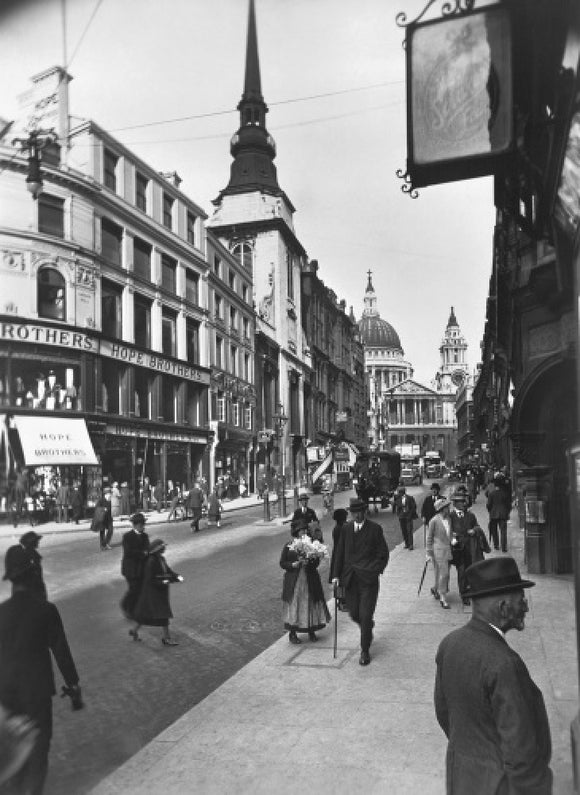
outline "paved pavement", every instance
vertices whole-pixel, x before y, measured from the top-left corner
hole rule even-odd
[[[0,524],[0,539],[10,538],[14,537],[16,541],[22,534],[33,528],[37,532],[42,535],[58,533],[76,533],[90,530],[91,519],[81,519],[77,525],[74,521],[60,522],[53,521],[41,523],[33,527],[25,517],[16,527],[9,521]],[[254,494],[244,498],[239,497],[231,500],[222,501],[223,513],[227,513],[255,506],[263,506],[263,501]],[[161,511],[152,510],[145,514],[149,523],[166,523],[170,510],[165,509]],[[271,495],[269,499],[270,505],[270,520],[274,523],[281,521],[286,517],[280,519],[276,497]],[[131,526],[128,515],[114,519],[114,532],[128,530]],[[294,510],[294,492],[287,491],[287,510],[291,512]],[[206,525],[203,519],[201,526]]]
[[[376,624],[371,666],[358,665],[359,639],[357,629],[345,613],[338,613],[338,652],[333,656],[333,623],[323,632],[317,645],[306,641],[299,648],[289,644],[286,637],[275,643],[98,785],[92,795],[162,793],[215,795],[314,792],[320,795],[358,792],[403,795],[443,795],[446,739],[436,722],[432,701],[435,650],[444,634],[468,620],[470,609],[463,607],[456,591],[450,594],[451,611],[443,611],[429,593],[431,571],[419,597],[417,589],[424,562],[423,529],[416,531],[414,552],[396,546],[383,579],[375,618]],[[572,792],[572,768],[568,728],[578,709],[578,696],[573,577],[534,575],[537,586],[527,592],[530,608],[524,633],[509,632],[508,641],[522,656],[544,694],[551,723],[553,745],[554,795]],[[514,511],[509,528],[509,546],[525,577],[522,534]],[[488,520],[481,498],[474,507],[484,528]],[[337,507],[348,500],[346,495],[338,495]]]

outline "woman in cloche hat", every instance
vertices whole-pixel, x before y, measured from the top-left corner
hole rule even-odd
[[[177,641],[171,638],[169,630],[169,621],[173,616],[169,600],[169,584],[177,582],[183,582],[183,577],[175,573],[168,565],[163,554],[166,549],[166,542],[161,539],[154,539],[150,544],[148,557],[145,566],[142,589],[133,614],[136,625],[134,629],[130,630],[130,634],[136,642],[141,639],[138,633],[141,625],[162,627],[163,632],[162,639],[163,645],[172,646],[178,645]]]

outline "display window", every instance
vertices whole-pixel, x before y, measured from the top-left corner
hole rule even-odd
[[[82,409],[80,375],[80,368],[76,366],[67,366],[60,362],[43,359],[27,359],[11,360],[9,374],[8,369],[8,361],[0,358],[0,404],[7,407],[17,407],[37,409],[78,411]]]

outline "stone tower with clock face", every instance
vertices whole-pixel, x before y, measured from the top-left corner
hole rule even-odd
[[[451,307],[450,315],[442,342],[439,349],[441,357],[440,367],[435,377],[436,391],[453,394],[468,380],[468,365],[466,361],[467,343],[461,332],[453,307]]]

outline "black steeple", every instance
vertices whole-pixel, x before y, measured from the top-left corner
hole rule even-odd
[[[251,190],[261,190],[276,195],[283,195],[278,183],[276,168],[273,161],[276,155],[275,142],[266,129],[265,117],[268,109],[262,95],[260,74],[254,0],[249,0],[249,5],[244,90],[242,97],[237,107],[240,113],[240,127],[231,140],[231,153],[234,159],[232,164],[229,184],[220,194],[215,203],[219,203],[224,195],[247,192]]]
[[[458,323],[454,312],[454,308],[452,305],[449,319],[447,324],[447,328],[453,327],[454,326],[458,326]]]

